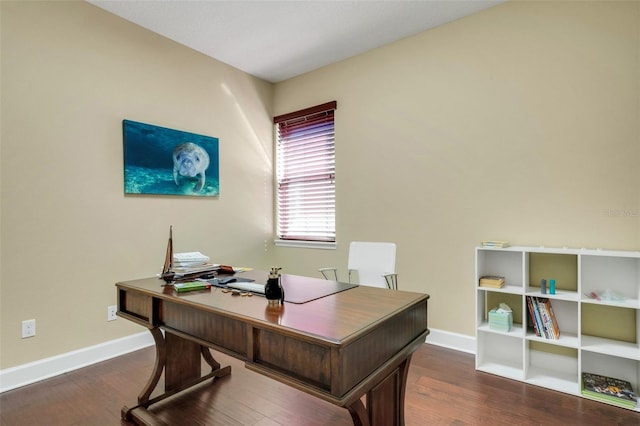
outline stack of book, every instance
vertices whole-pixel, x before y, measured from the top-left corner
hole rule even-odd
[[[184,275],[217,270],[219,265],[211,263],[209,257],[199,252],[186,252],[184,253],[175,253],[173,256],[172,271],[178,275]]]
[[[481,242],[481,246],[483,247],[494,248],[506,248],[510,246],[510,242],[508,241],[496,240],[486,240]]]
[[[582,375],[582,394],[600,401],[631,409],[636,408],[637,402],[637,398],[630,382],[624,380],[583,372]]]
[[[547,298],[527,296],[527,305],[530,319],[536,335],[543,338],[557,340],[560,336],[560,330],[554,313],[552,308],[551,301]]]
[[[174,266],[195,266],[204,264],[210,260],[209,256],[205,255],[200,252],[187,252],[183,253],[173,253],[173,262]]]
[[[479,284],[481,287],[500,288],[504,287],[505,282],[505,278],[501,276],[484,276],[479,279]]]

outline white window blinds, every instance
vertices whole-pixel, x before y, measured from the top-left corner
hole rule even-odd
[[[322,105],[283,115],[274,118],[277,137],[276,157],[277,199],[277,238],[284,240],[323,241],[335,242],[335,171],[334,112],[338,103],[334,101]]]

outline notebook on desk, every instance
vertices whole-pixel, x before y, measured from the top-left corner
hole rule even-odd
[[[237,280],[239,281],[228,283],[227,287],[244,291],[247,291],[260,294],[265,294],[265,285],[263,284],[254,282],[253,280],[249,281],[250,280],[243,281]]]
[[[256,283],[253,279],[234,277],[226,277],[224,278],[217,278],[206,280],[205,281],[212,285],[216,287],[234,289],[251,292],[259,294],[265,294],[265,284],[260,283]]]
[[[305,303],[347,290],[357,287],[357,285],[353,284],[310,278],[296,276],[294,280],[289,280],[287,274],[281,275],[281,284],[285,293],[285,301],[291,303],[300,304]],[[225,283],[225,278],[209,280],[206,281],[217,287],[228,288],[255,293],[260,295],[264,295],[266,282],[262,283],[260,279],[256,280],[234,276],[235,277],[226,277],[229,281]]]

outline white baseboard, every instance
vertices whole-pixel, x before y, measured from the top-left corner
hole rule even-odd
[[[49,378],[134,351],[154,344],[152,336],[147,330],[140,333],[88,347],[14,367],[0,370],[0,393]]]
[[[48,358],[6,369],[0,371],[0,393],[30,384],[109,359],[140,349],[150,346],[154,344],[153,338],[149,332],[145,331],[140,333]],[[432,329],[426,339],[426,343],[474,354],[476,346],[474,337],[436,329]]]
[[[476,341],[475,337],[431,328],[429,334],[426,339],[426,343],[473,354],[476,354]]]

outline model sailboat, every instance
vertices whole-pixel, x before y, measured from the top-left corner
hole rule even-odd
[[[172,226],[170,226],[170,231],[168,243],[167,247],[166,252],[165,260],[162,273],[161,272],[161,277],[165,282],[169,283],[174,280],[175,274],[172,270],[173,268],[173,251],[172,230]]]

